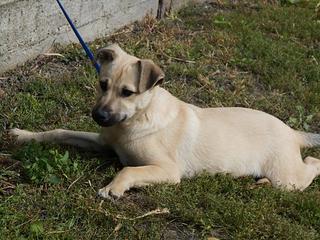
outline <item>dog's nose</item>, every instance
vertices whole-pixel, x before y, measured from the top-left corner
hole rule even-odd
[[[92,116],[95,121],[100,124],[102,123],[102,124],[107,122],[109,121],[111,117],[111,113],[108,111],[106,111],[100,108],[99,108],[92,110]]]

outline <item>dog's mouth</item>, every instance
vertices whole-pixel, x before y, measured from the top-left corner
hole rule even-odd
[[[127,115],[125,115],[120,121],[120,122],[124,122],[127,118]]]
[[[108,127],[124,122],[126,119],[126,117],[122,118],[121,120],[115,119],[110,119],[106,121],[107,120],[98,120],[94,119],[97,124],[103,127]]]
[[[99,125],[103,127],[109,127],[123,122],[127,119],[127,115],[121,116],[121,114],[111,114],[108,112],[102,112],[98,110],[94,109],[92,112],[92,117],[95,122]]]

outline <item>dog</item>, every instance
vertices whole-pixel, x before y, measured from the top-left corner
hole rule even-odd
[[[35,140],[39,142],[50,142],[77,146],[90,150],[101,151],[110,146],[114,149],[124,167],[108,185],[97,192],[102,198],[119,198],[128,190],[133,187],[138,187],[161,182],[176,184],[184,177],[191,177],[205,170],[211,174],[226,173],[236,177],[251,175],[269,180],[273,186],[288,190],[303,190],[310,185],[314,178],[320,174],[320,160],[312,157],[306,157],[303,162],[299,148],[320,145],[320,134],[308,133],[294,130],[275,117],[263,112],[251,109],[234,107],[222,108],[201,108],[181,101],[159,86],[164,79],[164,71],[151,60],[140,59],[127,53],[117,45],[113,44],[98,51],[97,60],[101,65],[101,71],[99,76],[98,93],[96,104],[92,111],[92,118],[102,127],[100,134],[59,129],[42,132],[32,132],[13,128],[10,133],[20,142]]]

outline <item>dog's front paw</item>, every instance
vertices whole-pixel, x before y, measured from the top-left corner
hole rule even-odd
[[[98,193],[97,193],[100,197],[113,200],[116,200],[123,196],[123,195],[125,191],[124,189],[118,186],[113,185],[115,184],[110,183],[109,185],[103,188],[99,189]]]
[[[24,130],[19,129],[17,128],[13,128],[15,129],[10,129],[8,133],[11,138],[15,140],[15,142],[19,143],[23,143],[26,142],[31,139],[32,133],[32,132]]]

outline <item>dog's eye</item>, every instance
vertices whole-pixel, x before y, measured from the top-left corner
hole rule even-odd
[[[134,95],[134,92],[129,90],[125,88],[123,88],[121,94],[123,97],[128,97],[132,95],[133,93]]]
[[[103,91],[107,91],[108,85],[108,81],[106,80],[102,80],[99,82],[101,90]]]

